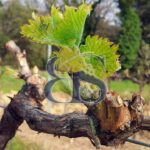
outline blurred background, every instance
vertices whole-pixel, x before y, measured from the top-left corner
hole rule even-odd
[[[83,39],[82,38],[83,43],[87,35],[98,35],[101,37],[106,37],[115,43],[119,45],[119,49],[118,53],[120,56],[120,61],[122,65],[121,69],[108,79],[106,80],[109,90],[118,92],[124,99],[130,99],[133,93],[140,93],[144,98],[145,107],[144,105],[145,114],[150,116],[150,41],[150,0],[85,0],[86,3],[92,3],[92,11],[86,22]],[[26,50],[28,62],[31,67],[37,66],[40,70],[41,75],[48,79],[48,75],[45,69],[48,57],[48,45],[43,45],[32,42],[20,35],[20,28],[23,24],[27,23],[30,18],[33,11],[42,15],[47,15],[50,11],[52,5],[55,5],[64,11],[64,5],[77,6],[81,4],[83,0],[0,0],[0,104],[6,105],[9,101],[8,96],[13,95],[20,89],[24,82],[17,78],[18,65],[13,55],[6,50],[5,43],[10,40],[14,40],[21,49]],[[44,134],[38,134],[28,128],[26,124],[23,124],[12,142],[8,145],[7,150],[51,150],[55,149],[70,150],[79,150],[84,148],[87,150],[94,150],[94,148],[88,140],[83,138],[76,139],[60,138],[53,138],[53,136]],[[85,112],[86,108],[82,105],[61,104],[58,105],[45,102],[45,110],[57,114],[61,114],[71,112],[75,110]],[[64,99],[71,97],[67,94],[71,92],[68,81],[63,81],[63,84],[57,84],[54,90],[56,97]],[[133,149],[133,147],[137,150],[149,149],[147,148],[127,143],[126,142],[125,146],[116,148],[110,148],[102,147],[102,149]],[[150,135],[143,131],[142,134],[136,134],[135,138],[144,140],[150,143]],[[4,110],[0,110],[0,117],[3,111]],[[53,46],[51,50],[55,49]]]

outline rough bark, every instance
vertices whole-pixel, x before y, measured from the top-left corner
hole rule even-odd
[[[56,136],[65,136],[71,138],[81,137],[85,137],[89,138],[94,145],[99,148],[100,144],[111,146],[112,145],[117,145],[122,144],[126,141],[128,137],[141,130],[145,130],[150,131],[150,117],[143,117],[143,108],[142,99],[139,95],[135,95],[128,101],[124,101],[116,94],[112,92],[108,93],[105,100],[101,103],[93,107],[88,108],[88,112],[86,114],[75,112],[59,116],[50,114],[42,110],[42,102],[45,98],[44,94],[44,90],[45,81],[38,73],[38,69],[35,67],[33,75],[28,67],[25,72],[21,71],[21,76],[26,82],[22,88],[15,96],[11,98],[11,102],[9,104],[5,109],[0,124],[0,150],[4,150],[9,140],[13,138],[18,128],[22,123],[25,120],[31,129],[40,132],[52,134]],[[21,69],[22,70],[27,67],[27,62],[26,65],[20,65]],[[26,57],[23,57],[24,61],[26,61]],[[18,56],[16,55],[17,60]]]
[[[141,130],[145,130],[150,131],[150,116],[143,116],[143,120],[140,128]]]
[[[24,95],[20,94],[16,96],[15,96],[7,108],[6,108],[0,124],[0,150],[4,149],[8,141],[13,137],[14,137],[18,127],[20,126],[24,119],[26,121],[30,128],[36,131],[41,132],[57,135],[61,136],[74,137],[80,137],[82,136],[89,137],[91,136],[91,132],[89,123],[88,118],[85,114],[77,113],[73,113],[60,116],[52,115],[47,113],[43,111],[38,108],[38,105],[33,106],[33,105],[32,101],[27,100],[29,99]]]
[[[112,146],[113,145],[123,144],[127,139],[129,137],[135,133],[141,130],[149,130],[150,117],[144,117],[140,115],[135,117],[135,112],[131,112],[133,113],[135,118],[131,121],[130,125],[125,124],[125,128],[115,128],[118,130],[112,130],[106,127],[98,122],[102,119],[98,114],[93,115],[93,110],[92,113],[90,108],[87,114],[75,112],[59,116],[50,114],[43,111],[40,104],[44,97],[38,96],[38,100],[36,97],[37,95],[41,95],[33,88],[36,85],[26,84],[11,100],[10,104],[6,108],[2,117],[0,124],[0,150],[4,149],[9,140],[13,138],[18,128],[24,120],[25,120],[31,129],[40,132],[52,134],[56,136],[65,136],[70,138],[83,137],[88,137],[97,148],[99,147],[99,141],[104,145]],[[106,122],[108,122],[112,120],[107,119]],[[91,118],[93,123],[91,125]],[[134,106],[132,103],[130,106]],[[103,111],[102,113],[106,114]],[[116,108],[117,114],[118,112]],[[126,116],[121,116],[124,117]]]

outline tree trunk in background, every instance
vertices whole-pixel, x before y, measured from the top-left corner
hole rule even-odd
[[[141,95],[144,90],[144,84],[140,83],[142,84],[139,84],[139,94]]]

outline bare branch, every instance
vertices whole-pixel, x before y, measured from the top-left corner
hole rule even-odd
[[[19,77],[25,79],[31,75],[31,72],[28,64],[27,62],[25,49],[22,53],[20,49],[20,48],[16,45],[14,41],[10,41],[6,43],[6,47],[10,52],[14,54],[18,62],[20,69],[19,73]]]
[[[36,131],[41,132],[52,134],[60,136],[73,137],[91,137],[92,134],[89,122],[88,116],[82,113],[78,113],[76,112],[60,116],[49,114],[48,113],[41,110],[39,104],[32,99],[27,96],[22,94],[22,92],[20,92],[13,98],[7,108],[6,108],[1,121],[0,124],[0,150],[4,149],[9,140],[15,136],[16,131],[23,121],[24,120],[26,121],[30,128]]]

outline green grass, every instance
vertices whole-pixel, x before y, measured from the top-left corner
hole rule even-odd
[[[121,81],[110,81],[110,86],[109,84],[110,90],[115,91],[120,94],[121,94],[121,96],[128,98],[130,98],[133,93],[137,93],[139,92],[139,88],[138,84],[136,84],[129,80],[125,80]],[[146,101],[150,101],[150,85],[145,85],[144,90],[142,93],[143,98],[144,97]]]
[[[11,68],[7,67],[4,67],[0,68],[1,69],[3,70],[3,72],[1,76],[0,77],[0,92],[5,93],[10,93],[12,91],[16,91],[20,90],[20,89],[24,83],[24,81],[20,79],[15,77],[15,75],[17,72]],[[67,81],[69,80],[63,79],[65,80],[61,80],[57,82],[56,83],[54,86],[53,90],[54,92],[58,91],[62,91],[66,93],[70,93],[71,89],[70,91],[69,84],[71,83]],[[40,75],[41,75],[47,79],[48,79],[48,73],[46,71],[42,71],[41,73],[40,71]],[[63,75],[63,78],[68,77],[65,75]]]
[[[15,76],[16,71],[11,69],[12,68],[7,68],[7,69],[3,67],[4,68],[0,68],[1,69],[3,69],[3,72],[0,77],[0,92],[6,93],[10,93],[12,91],[18,91],[21,87],[23,85],[24,81],[20,79],[17,79]]]
[[[8,146],[7,144],[6,150],[40,150],[36,144],[25,144],[22,140],[17,137],[15,138],[9,142]]]
[[[16,79],[13,74],[14,74],[17,72],[13,70],[10,71],[5,71],[0,77],[0,92],[7,93],[11,92],[12,90],[14,91],[18,91],[21,87],[23,85],[24,81],[20,79]],[[139,89],[139,86],[136,84],[128,80],[124,80],[122,81],[110,81],[109,88],[110,86],[110,90],[115,91],[121,95],[122,96],[126,98],[131,98],[131,95],[134,93],[138,93]],[[65,80],[58,81],[55,85],[53,89],[53,91],[62,91],[66,93],[70,93],[72,92],[70,88],[71,86],[71,79],[70,81],[67,79],[63,79]],[[150,102],[150,86],[146,85],[142,94],[142,95],[145,99],[147,101],[149,100]],[[44,71],[39,73],[47,79],[48,77],[48,73]],[[61,76],[64,78],[65,78],[68,76],[66,75]],[[9,69],[4,69],[7,70],[11,70]]]
[[[68,74],[63,73],[65,74],[61,75],[61,78],[64,78],[62,80],[58,80],[53,86],[52,90],[53,92],[62,91],[66,93],[71,94],[72,90],[71,89],[72,83],[70,79],[69,80],[70,76],[69,78]],[[48,73],[46,71],[42,71],[41,73],[40,71],[40,75],[41,75],[47,79],[48,81]],[[49,77],[52,78],[54,77]]]

